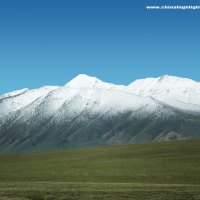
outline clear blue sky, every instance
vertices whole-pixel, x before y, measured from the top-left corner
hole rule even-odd
[[[100,78],[105,81],[121,84],[127,84],[138,78],[159,76],[165,74],[173,75],[191,78],[200,82],[200,10],[193,11],[171,10],[160,11],[146,10],[143,6],[151,4],[181,4],[196,4],[200,1],[190,0],[186,1],[182,0],[0,0],[0,93],[27,87],[30,88],[36,88],[45,85],[63,85],[78,74],[83,73]]]

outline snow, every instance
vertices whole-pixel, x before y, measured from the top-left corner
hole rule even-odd
[[[134,94],[142,96],[147,96],[152,97],[169,105],[180,108],[181,109],[189,109],[196,110],[196,109],[200,111],[200,83],[192,80],[190,79],[171,76],[166,75],[161,77],[155,78],[149,78],[137,80],[127,86],[127,91]]]
[[[126,86],[120,85],[115,85],[111,83],[107,83],[102,81],[99,79],[95,77],[91,77],[85,74],[81,74],[77,76],[65,85],[65,87],[74,88],[92,88],[90,89],[94,88],[116,90],[122,90],[126,88]]]
[[[51,86],[46,86],[38,89],[35,89],[31,90],[25,89],[20,91],[16,91],[6,94],[7,95],[0,99],[0,115],[3,116],[15,111],[16,111],[30,104],[36,100],[38,98],[42,96],[46,96],[50,91],[57,89],[57,87]]]
[[[163,105],[169,105],[184,110],[195,112],[200,112],[200,83],[194,81],[190,79],[164,75],[166,76],[155,78],[149,78],[137,80],[127,86],[121,85],[116,85],[104,82],[97,78],[88,76],[84,74],[80,74],[65,85],[61,87],[55,86],[47,86],[37,89],[30,90],[26,89],[19,90],[5,94],[0,96],[0,116],[3,117],[21,110],[22,116],[24,111],[24,116],[29,117],[35,114],[41,118],[52,116],[58,116],[64,119],[64,115],[70,115],[77,116],[82,112],[86,110],[91,113],[103,113],[108,112],[110,116],[115,114],[130,110],[135,112],[139,110],[143,113],[156,112],[156,110],[161,110]]]
[[[1,99],[14,96],[21,94],[27,91],[29,89],[27,88],[23,88],[25,89],[18,90],[4,94],[0,95],[0,99]]]

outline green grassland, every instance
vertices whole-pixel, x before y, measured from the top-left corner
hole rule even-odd
[[[124,145],[105,147],[72,149],[38,153],[30,153],[11,155],[4,155],[0,156],[0,199],[9,200],[7,199],[15,200],[20,199],[29,200],[78,199],[88,200],[93,199],[113,199],[162,200],[164,199],[169,200],[173,199],[178,200],[193,200],[200,199],[200,140],[195,140],[191,141],[181,141],[165,142],[146,144]]]

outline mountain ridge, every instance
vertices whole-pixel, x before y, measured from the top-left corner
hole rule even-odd
[[[86,145],[104,145],[128,143],[135,143],[157,141],[168,139],[187,139],[199,137],[200,123],[200,83],[196,82],[192,80],[178,77],[166,76],[155,78],[150,78],[137,80],[126,86],[122,85],[116,85],[104,82],[94,77],[90,77],[84,74],[80,74],[63,86],[46,86],[32,90],[24,89],[0,95],[0,152],[36,150],[44,150],[74,146]]]

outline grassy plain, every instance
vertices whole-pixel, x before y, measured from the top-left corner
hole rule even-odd
[[[28,200],[51,200],[56,199],[60,200],[75,199],[81,199],[85,200],[96,199],[110,199],[160,200],[196,200],[200,199],[200,140],[195,140],[191,141],[164,142],[147,144],[123,145],[106,147],[89,148],[71,149],[47,152],[18,154],[14,155],[0,155],[0,200],[17,200],[21,199]]]

